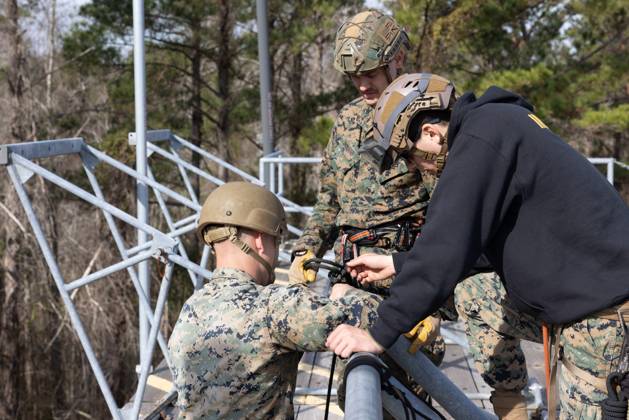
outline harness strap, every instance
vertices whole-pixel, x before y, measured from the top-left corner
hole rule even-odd
[[[269,278],[273,279],[273,267],[259,255],[247,244],[240,239],[238,228],[234,226],[224,226],[211,229],[206,229],[203,234],[206,242],[211,244],[227,240],[231,242],[243,252],[257,260],[265,269],[269,273]]]
[[[606,379],[597,377],[584,370],[579,368],[566,358],[562,358],[562,366],[568,370],[571,374],[580,379],[592,385],[600,391],[604,393],[607,393]]]
[[[411,220],[404,220],[402,221],[394,222],[386,225],[368,229],[360,229],[349,227],[343,227],[342,231],[349,243],[361,246],[366,245],[388,248],[392,246],[397,249],[404,250],[412,245],[416,236],[421,231],[421,225]],[[393,239],[389,236],[395,235]]]
[[[629,322],[629,300],[622,304],[604,310],[592,315],[592,317],[601,318],[610,320],[615,321],[619,321],[619,312],[621,315],[625,322]]]
[[[563,327],[551,327],[551,330],[554,342],[554,346],[552,358],[550,377],[550,387],[548,393],[548,420],[554,420],[557,418],[557,407],[558,403],[557,398],[557,371],[560,349],[560,338]]]

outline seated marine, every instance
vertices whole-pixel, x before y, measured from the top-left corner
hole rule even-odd
[[[376,296],[340,283],[334,286],[331,296],[343,296],[336,300],[320,296],[301,285],[283,286],[274,284],[274,270],[278,261],[280,239],[286,231],[285,211],[276,196],[262,187],[243,182],[232,182],[220,186],[209,195],[202,209],[197,231],[198,236],[213,249],[216,256],[216,266],[211,279],[185,302],[169,341],[174,380],[178,393],[177,405],[181,418],[293,418],[292,402],[299,362],[304,351],[324,351],[326,337],[338,325],[345,322],[364,329],[375,322],[376,308],[381,300]]]

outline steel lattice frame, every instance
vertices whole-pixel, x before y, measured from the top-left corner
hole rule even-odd
[[[51,140],[2,146],[0,150],[0,165],[5,166],[27,216],[55,283],[113,418],[121,419],[126,416],[117,405],[70,294],[74,290],[93,283],[121,270],[126,270],[138,295],[140,310],[149,320],[150,329],[147,346],[142,349],[139,380],[130,417],[134,419],[138,417],[147,381],[151,368],[150,363],[157,343],[170,369],[171,363],[166,341],[159,330],[160,322],[167,299],[174,266],[178,265],[186,269],[195,288],[201,288],[204,278],[211,276],[211,272],[205,269],[210,252],[209,247],[204,246],[200,264],[190,260],[179,239],[181,235],[194,231],[201,207],[190,182],[189,171],[216,185],[222,185],[223,181],[183,160],[177,151],[187,148],[241,176],[248,181],[260,184],[258,179],[238,169],[166,130],[147,132],[149,153],[155,153],[175,164],[189,196],[186,197],[156,181],[150,168],[145,176],[87,144],[80,138]],[[25,185],[32,176],[36,175],[91,204],[102,211],[122,261],[75,279],[64,278],[34,209]],[[106,164],[145,184],[152,190],[168,228],[168,232],[163,232],[112,205],[106,201],[94,171],[98,164]],[[88,192],[35,162],[52,157],[71,155],[79,157],[93,192]],[[151,308],[150,300],[144,291],[138,278],[137,264],[155,258],[167,266],[162,277],[155,307]],[[117,220],[146,233],[150,240],[139,247],[126,248]],[[190,214],[179,220],[174,220],[165,198],[170,199],[187,210]],[[294,211],[303,211],[300,206],[280,197],[284,205]],[[167,141],[169,150],[165,150],[156,143]],[[290,231],[298,235],[302,232],[291,225]],[[289,256],[283,253],[280,257],[285,261]],[[130,134],[131,143],[134,136]]]

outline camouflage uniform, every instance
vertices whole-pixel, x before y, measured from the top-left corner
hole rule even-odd
[[[422,219],[429,200],[429,194],[418,171],[411,171],[403,160],[381,174],[377,164],[367,153],[359,153],[360,147],[371,134],[373,114],[373,108],[367,105],[361,97],[347,104],[341,111],[337,118],[328,144],[325,150],[320,173],[320,189],[314,211],[294,249],[310,249],[319,257],[337,241],[340,226],[348,226],[364,229],[373,227],[405,218]]]
[[[457,309],[461,317],[465,319],[470,350],[475,360],[476,367],[487,384],[496,389],[510,391],[521,391],[527,385],[527,374],[524,355],[520,346],[520,339],[542,343],[541,322],[532,316],[519,311],[509,299],[500,278],[495,274],[485,274],[470,278],[459,284],[455,290],[455,297]],[[566,326],[562,331],[560,342],[562,358],[567,360],[577,367],[596,377],[605,378],[616,366],[622,343],[622,331],[618,322],[592,316]],[[601,411],[598,404],[606,395],[581,379],[575,376],[567,368],[562,368],[559,377],[560,419],[601,419]]]
[[[422,180],[419,171],[409,169],[405,161],[401,159],[388,170],[381,173],[377,163],[368,154],[358,152],[361,146],[372,134],[373,110],[361,97],[346,105],[340,112],[337,118],[328,144],[325,150],[320,172],[320,189],[313,213],[309,219],[302,235],[295,245],[295,249],[308,249],[313,251],[315,255],[322,256],[329,248],[334,247],[336,257],[339,262],[341,246],[339,232],[344,225],[360,229],[366,229],[404,219],[412,219],[422,222],[429,199],[429,192]],[[372,253],[389,255],[396,250],[391,247],[378,243],[373,246],[362,246],[358,247],[360,253]],[[441,361],[445,352],[445,346],[442,337],[438,337],[429,347],[434,356],[433,360]],[[390,234],[386,238],[391,244],[395,239],[395,234]],[[386,286],[391,284],[392,278],[379,285]]]
[[[346,323],[364,328],[373,323],[380,298],[361,291],[352,291],[336,302],[317,295],[300,285],[287,287],[278,285],[260,286],[245,272],[233,269],[218,269],[204,288],[194,293],[184,305],[169,342],[173,366],[174,379],[179,395],[177,404],[183,418],[293,418],[292,400],[299,361],[304,351],[322,351],[328,334],[339,324]]]

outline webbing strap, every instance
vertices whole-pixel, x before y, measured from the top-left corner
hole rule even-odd
[[[571,374],[593,386],[603,393],[607,394],[606,379],[597,377],[582,369],[578,367],[564,357],[562,360],[562,366],[568,370]]]
[[[560,341],[560,336],[563,328],[551,327],[552,335],[554,342],[554,346],[552,358],[550,378],[550,386],[548,394],[548,420],[556,420],[557,416],[557,387],[556,383],[557,375],[557,368],[559,359]]]
[[[266,261],[258,254],[250,248],[250,246],[245,243],[237,236],[231,236],[229,239],[233,244],[237,246],[240,250],[249,255],[255,259],[260,263],[261,263],[266,270],[269,276],[269,280],[273,278],[273,269],[270,264]]]
[[[203,234],[205,241],[210,244],[228,240],[236,246],[243,252],[252,257],[262,264],[265,269],[269,274],[269,278],[273,278],[273,267],[259,255],[247,244],[240,239],[239,235],[238,228],[234,226],[224,226],[211,229],[206,229]]]

